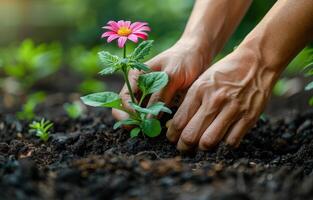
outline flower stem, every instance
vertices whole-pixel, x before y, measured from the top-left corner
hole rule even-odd
[[[125,64],[122,68],[124,79],[126,83],[131,99],[133,103],[136,103],[135,99],[130,83],[128,78],[128,74],[129,70],[128,70],[126,65]],[[126,45],[125,43],[123,57],[126,58]]]
[[[140,107],[141,105],[142,104],[144,99],[146,95],[144,94],[142,94],[141,98],[138,104]]]
[[[123,54],[123,58],[126,58],[126,45],[125,43]]]

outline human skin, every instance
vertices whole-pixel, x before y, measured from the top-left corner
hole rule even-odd
[[[216,146],[220,141],[225,140],[227,144],[235,147],[239,145],[241,140],[248,130],[254,125],[263,109],[270,96],[273,86],[283,70],[295,55],[312,39],[313,33],[313,1],[309,0],[279,0],[273,7],[265,17],[234,51],[223,59],[215,64],[202,74],[192,85],[188,91],[186,97],[171,121],[167,134],[169,140],[177,144],[177,148],[182,151],[187,151],[194,148],[198,148],[202,150],[207,150]]]
[[[177,144],[177,148],[182,151],[198,148],[202,150],[207,150],[215,146],[224,139],[231,146],[238,146],[241,140],[248,130],[254,125],[270,96],[272,88],[283,70],[294,56],[307,44],[313,34],[313,0],[279,0],[257,26],[232,53],[208,69],[197,79],[197,76],[192,76],[187,85],[191,85],[183,102],[169,124],[167,136],[170,141]],[[170,74],[170,85],[164,90],[150,99],[150,103],[156,99],[163,100],[168,103],[176,92],[182,89],[181,83],[185,83],[185,79],[190,77],[188,73],[197,71],[198,65],[191,65],[186,59],[199,64],[199,57],[192,52],[206,52],[210,62],[230,35],[222,37],[223,33],[223,27],[230,27],[225,25],[216,26],[222,33],[213,28],[205,29],[206,21],[202,19],[203,13],[209,14],[207,10],[201,14],[193,14],[204,9],[203,1],[196,2],[193,13],[181,40],[176,44],[187,44],[184,53],[179,53],[175,58],[175,53],[182,51],[183,46],[174,46],[160,55],[148,62],[153,70],[163,70]],[[242,16],[249,4],[242,6],[246,9],[237,9],[241,11],[232,16],[231,20],[237,16]],[[118,119],[122,119],[128,116],[113,111],[114,116]],[[130,76],[135,86],[138,71]],[[122,99],[129,101],[125,89],[121,93]],[[191,48],[195,43],[200,44],[202,51],[193,50],[199,48]],[[212,19],[225,22],[231,17],[225,17],[224,21],[213,15]],[[222,1],[226,4],[233,7],[233,1]],[[211,10],[216,15],[226,13],[218,12],[216,8]],[[211,31],[216,34],[202,36]],[[202,31],[195,31],[197,27],[201,27]],[[195,24],[197,16],[201,19]],[[188,32],[188,26],[193,27]],[[190,34],[192,29],[194,34]],[[192,66],[192,70],[187,67]],[[214,1],[206,1],[211,3]]]
[[[215,55],[220,51],[243,17],[246,11],[251,4],[251,0],[196,0],[194,7],[183,34],[179,40],[170,48],[155,57],[146,63],[152,70],[166,72],[169,76],[169,83],[164,89],[157,93],[152,95],[149,100],[148,104],[158,101],[163,101],[168,105],[176,94],[186,90],[207,68]],[[134,93],[138,93],[137,82],[137,78],[141,72],[134,70],[130,70],[129,77],[131,86]],[[120,93],[124,106],[130,110],[128,103],[131,99],[125,84]],[[125,112],[113,109],[112,114],[118,120],[122,120],[129,117]]]

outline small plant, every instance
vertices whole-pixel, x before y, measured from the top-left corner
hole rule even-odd
[[[82,105],[78,102],[73,102],[75,103],[67,103],[63,105],[64,109],[69,117],[73,119],[75,119],[81,116],[83,113]]]
[[[18,112],[17,113],[17,118],[21,120],[30,120],[34,118],[35,116],[35,111],[34,111],[36,107],[39,103],[43,102],[46,96],[44,92],[37,92],[28,96],[26,103],[22,106],[22,110]]]
[[[49,137],[50,137],[50,133],[49,128],[50,130],[53,126],[53,122],[52,124],[49,120],[42,119],[40,122],[36,121],[34,121],[29,125],[30,129],[31,132],[35,132],[38,137],[43,141],[45,142],[48,141]]]
[[[303,70],[305,75],[308,76],[313,76],[313,62],[309,64],[303,69],[305,70]],[[308,83],[306,87],[305,86],[305,90],[307,90],[308,91],[313,89],[313,80],[312,82]],[[313,106],[313,98],[312,96],[309,100],[309,105]]]
[[[145,97],[158,91],[167,85],[168,79],[168,75],[164,72],[151,72],[149,67],[142,63],[145,56],[149,54],[153,41],[143,41],[136,47],[132,53],[127,54],[126,49],[126,45],[127,39],[137,43],[139,38],[146,40],[149,35],[145,32],[150,31],[150,29],[145,22],[138,22],[132,23],[129,21],[124,21],[122,20],[117,22],[113,21],[108,22],[107,26],[103,27],[109,31],[103,33],[102,38],[107,37],[108,43],[118,38],[118,47],[123,49],[123,57],[116,56],[104,51],[98,53],[99,56],[104,68],[99,72],[102,75],[112,74],[116,72],[122,72],[128,90],[131,97],[130,106],[133,108],[134,112],[127,109],[122,105],[122,101],[118,94],[111,92],[104,92],[96,93],[81,97],[82,101],[87,105],[97,107],[107,107],[121,110],[129,114],[129,119],[116,122],[113,128],[116,129],[123,125],[130,125],[134,127],[130,133],[130,137],[136,137],[141,132],[149,137],[155,137],[159,135],[161,131],[161,125],[159,120],[147,116],[158,116],[160,112],[164,112],[171,113],[171,110],[165,106],[164,102],[157,102],[145,108],[143,104]],[[131,69],[136,69],[144,72],[138,79],[138,87],[141,91],[141,98],[137,100],[129,83],[128,74]]]

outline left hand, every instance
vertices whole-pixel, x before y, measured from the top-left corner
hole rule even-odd
[[[254,125],[264,108],[266,103],[270,96],[274,82],[277,78],[277,73],[265,65],[265,61],[261,60],[249,50],[237,50],[211,67],[196,80],[190,88],[184,100],[171,122],[168,129],[167,136],[170,141],[176,143],[179,150],[184,151],[194,148],[198,148],[202,150],[207,150],[215,146],[225,138],[227,144],[237,147],[243,137],[250,128]]]

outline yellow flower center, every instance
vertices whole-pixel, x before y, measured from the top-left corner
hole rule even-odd
[[[131,34],[132,33],[131,29],[130,29],[126,27],[120,27],[118,31],[118,35],[123,36],[127,36]]]

